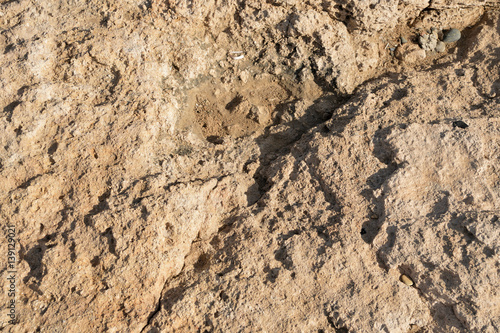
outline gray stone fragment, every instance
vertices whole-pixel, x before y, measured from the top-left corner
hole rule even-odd
[[[456,42],[457,41],[461,38],[461,34],[459,30],[454,28],[446,32],[444,36],[443,42],[448,43]]]
[[[424,34],[419,37],[419,43],[422,48],[423,49],[427,51],[433,51],[436,49],[436,45],[438,41],[437,34],[433,33],[429,34]]]

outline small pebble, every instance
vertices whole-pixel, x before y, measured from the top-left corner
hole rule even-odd
[[[443,42],[448,43],[456,42],[457,41],[461,38],[461,34],[459,30],[454,28],[446,32],[444,36]]]
[[[245,56],[244,52],[242,51],[230,51],[229,54],[232,59],[237,60],[243,59]]]
[[[435,51],[438,40],[437,34],[425,34],[419,36],[419,43],[422,48],[423,49],[427,51]]]
[[[436,45],[435,51],[440,52],[440,53],[445,51],[445,43],[441,41],[438,41]]]
[[[460,121],[454,121],[452,124],[453,128],[458,127],[464,129],[468,127],[468,126],[465,122],[458,120]]]
[[[380,217],[376,214],[371,214],[370,218],[373,219],[377,219]]]
[[[406,275],[402,274],[400,278],[400,281],[409,286],[413,286],[414,284],[413,280]]]
[[[406,44],[407,43],[407,39],[406,38],[401,36],[400,39],[400,43],[402,44]]]

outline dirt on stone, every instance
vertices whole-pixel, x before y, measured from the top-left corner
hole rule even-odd
[[[255,78],[248,79],[248,73],[240,74],[246,83],[240,82],[231,86],[209,82],[201,84],[197,87],[187,92],[188,98],[185,109],[177,125],[178,128],[187,128],[202,135],[210,142],[215,143],[219,142],[226,136],[237,138],[262,133],[263,129],[277,120],[276,110],[278,105],[285,103],[295,97],[285,84],[277,81],[271,77]],[[320,91],[316,91],[316,95],[320,95]],[[310,94],[315,96],[314,91]]]
[[[139,0],[0,0],[0,219],[6,235],[1,242],[0,331],[13,332],[498,332],[500,325],[500,223],[500,7],[497,1],[447,0],[378,1],[282,0],[259,1]],[[441,45],[447,30],[459,29],[461,39]]]

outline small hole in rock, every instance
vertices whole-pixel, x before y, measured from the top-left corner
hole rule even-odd
[[[92,266],[92,267],[96,267],[98,264],[99,266],[100,260],[98,256],[95,256],[90,262]]]
[[[207,141],[214,144],[222,144],[223,142],[223,138],[219,136],[209,136],[208,138],[207,136]]]

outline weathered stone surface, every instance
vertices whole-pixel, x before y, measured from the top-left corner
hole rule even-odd
[[[434,51],[436,48],[438,42],[438,38],[437,33],[431,33],[429,34],[424,34],[420,36],[419,37],[419,43],[422,48],[423,49],[427,51]]]
[[[435,329],[442,326],[448,331],[492,331],[498,324],[498,312],[489,305],[492,299],[498,298],[499,274],[496,265],[499,259],[495,255],[498,246],[492,237],[497,231],[500,212],[500,185],[497,168],[498,156],[490,159],[490,153],[500,144],[499,119],[469,120],[470,126],[466,129],[454,129],[447,124],[422,125],[414,123],[406,129],[395,131],[388,140],[395,149],[395,158],[402,166],[384,185],[381,189],[385,209],[384,224],[375,244],[380,247],[379,256],[389,268],[407,267],[417,279],[417,286],[431,303],[431,312],[449,312],[446,321],[436,318]],[[426,133],[422,140],[414,140],[420,133]],[[484,233],[489,231],[491,236],[487,238]],[[447,151],[445,155],[435,153]]]
[[[457,41],[461,38],[461,34],[459,30],[455,28],[454,28],[452,29],[451,29],[444,34],[443,42],[448,43],[456,42]]]
[[[405,63],[410,64],[414,64],[419,62],[426,58],[426,51],[415,44],[405,44],[397,47],[395,53],[396,58],[397,58]]]
[[[493,332],[500,327],[498,270],[500,191],[500,156],[499,15],[488,2],[434,1],[428,11],[428,1],[199,1],[18,1],[0,3],[0,214],[2,223],[16,228],[16,325],[9,324],[6,305],[10,300],[6,254],[1,261],[0,328],[9,332],[68,332],[300,331]],[[460,29],[467,28],[457,46],[427,57],[418,55],[417,33],[435,23],[443,30],[458,16]],[[394,60],[390,51],[402,35],[409,40],[395,51],[402,61]],[[400,282],[402,274],[413,279],[413,287]],[[7,240],[0,242],[0,253],[8,254]],[[245,52],[242,60],[227,56],[236,51]],[[459,119],[469,127],[452,126]]]

